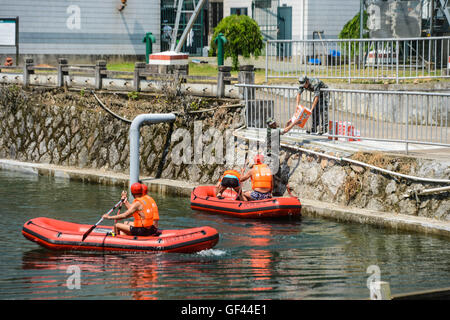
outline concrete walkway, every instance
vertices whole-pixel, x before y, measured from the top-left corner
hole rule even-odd
[[[382,212],[364,209],[347,207],[308,199],[300,199],[302,203],[302,214],[306,216],[327,218],[342,222],[354,222],[399,230],[410,231],[440,236],[450,237],[450,222],[434,220],[429,218]],[[76,180],[85,182],[128,187],[129,179],[128,174],[99,170],[89,169],[73,168],[48,164],[28,163],[5,159],[0,159],[0,170],[7,170],[44,176],[50,176],[56,179],[65,179]],[[166,179],[156,179],[149,177],[141,177],[142,181],[149,186],[150,192],[154,192],[189,197],[192,190],[197,184],[181,181],[177,181]]]
[[[406,156],[406,143],[394,142],[364,140],[358,141],[346,141],[345,137],[337,141],[329,139],[325,136],[307,134],[302,130],[298,130],[294,132],[289,132],[285,135],[281,135],[281,143],[291,145],[302,147],[315,147],[332,152],[338,152],[342,154],[352,154],[359,151],[366,152],[381,152],[401,156]],[[408,156],[425,159],[442,160],[450,160],[450,148],[445,147],[410,143],[408,146]],[[246,138],[266,140],[266,129],[247,129],[238,130],[237,134]]]

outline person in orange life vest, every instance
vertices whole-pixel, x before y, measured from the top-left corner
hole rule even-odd
[[[222,194],[227,188],[231,188],[236,191],[238,195],[236,199],[245,200],[242,196],[242,189],[240,181],[240,177],[241,175],[238,171],[234,170],[226,170],[216,185],[216,197],[220,199],[223,199]]]
[[[120,234],[139,236],[143,236],[158,235],[159,233],[157,229],[154,225],[154,212],[157,208],[155,202],[148,199],[151,197],[143,195],[143,189],[141,183],[134,183],[130,188],[132,194],[135,199],[130,205],[127,199],[127,195],[126,190],[122,192],[121,198],[128,210],[123,213],[112,216],[104,215],[102,218],[112,220],[121,220],[133,216],[134,220],[134,224],[124,223],[116,223],[115,226]]]
[[[243,193],[244,197],[248,200],[260,200],[270,198],[272,198],[273,181],[272,177],[272,173],[269,167],[264,163],[264,159],[263,155],[259,154],[254,157],[254,164],[251,170],[244,175],[241,179],[241,183],[251,178],[252,186],[253,191],[247,191]]]

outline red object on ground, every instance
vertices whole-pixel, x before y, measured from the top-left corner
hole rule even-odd
[[[298,198],[294,197],[276,197],[268,199],[252,201],[245,201],[235,200],[237,193],[229,188],[222,194],[225,199],[218,199],[215,194],[215,186],[200,186],[193,189],[191,196],[191,208],[194,210],[205,211],[213,213],[217,213],[242,218],[280,218],[297,217],[301,216],[301,204]]]
[[[347,136],[347,138],[340,138],[329,136],[328,137],[329,140],[333,140],[348,141],[361,141],[361,139],[359,139],[360,135],[360,131],[355,128],[352,124],[351,122],[345,121],[334,121],[334,125],[333,126],[333,121],[329,120],[329,126],[330,134],[338,135],[343,136]],[[349,138],[351,137],[357,137],[355,138]]]
[[[159,236],[132,236],[120,235],[112,236],[113,226],[97,226],[88,236],[83,242],[81,236],[93,225],[86,225],[62,221],[44,217],[40,217],[27,221],[24,225],[22,231],[24,237],[39,244],[44,247],[55,250],[124,251],[159,252],[172,252],[191,253],[196,252],[214,247],[217,243],[219,239],[219,235],[216,229],[207,226],[178,230],[159,230],[163,233]]]
[[[4,64],[6,66],[12,66],[13,64],[13,59],[11,57],[7,57]]]

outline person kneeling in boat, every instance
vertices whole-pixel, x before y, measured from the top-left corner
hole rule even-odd
[[[268,165],[264,163],[264,159],[263,155],[259,154],[254,157],[254,164],[251,170],[244,175],[241,179],[241,183],[249,179],[250,177],[253,191],[247,191],[243,193],[244,197],[248,200],[260,200],[265,199],[272,198],[273,181],[272,177],[272,173]]]
[[[140,183],[134,183],[130,189],[135,200],[130,204],[127,199],[127,195],[126,191],[122,191],[122,200],[127,208],[127,211],[121,214],[112,216],[104,215],[102,218],[112,220],[121,220],[133,216],[134,220],[134,223],[116,223],[115,226],[119,234],[123,234],[137,236],[144,236],[159,235],[160,233],[154,223],[155,212],[158,210],[155,201],[149,196],[144,194],[144,191]]]
[[[218,182],[216,186],[216,197],[220,199],[223,199],[222,193],[228,188],[232,188],[237,194],[236,200],[245,200],[242,196],[242,190],[241,186],[240,179],[241,174],[238,171],[234,170],[226,170],[223,175],[221,179]]]

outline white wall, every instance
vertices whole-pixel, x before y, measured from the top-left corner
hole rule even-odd
[[[306,20],[306,15],[303,14],[305,6],[309,0],[280,0],[280,6],[286,5],[288,7],[292,7],[292,40],[304,40],[304,20]]]
[[[248,11],[248,16],[252,17],[252,4],[251,6],[252,1],[250,0],[223,0],[224,6],[223,5],[224,10],[224,14],[223,16],[225,17],[230,15],[230,8],[242,8],[246,7]]]
[[[0,15],[4,17],[14,17],[19,16],[19,48],[21,54],[138,54],[145,54],[145,45],[142,40],[146,32],[152,32],[158,40],[153,46],[154,51],[159,50],[160,21],[160,0],[136,0],[128,1],[125,9],[120,12],[116,9],[120,1],[102,0],[48,0],[44,1],[30,0],[16,0],[12,1],[2,1]],[[14,48],[0,48],[0,52],[15,52]]]
[[[324,31],[324,37],[330,39],[336,39],[343,27],[353,16],[359,12],[360,4],[360,0],[279,0],[279,6],[285,5],[292,8],[292,40],[311,39],[313,31]],[[248,16],[252,16],[251,9],[251,0],[224,0],[224,17],[230,15],[230,7],[248,7]]]
[[[307,0],[307,18],[305,22],[305,36],[311,40],[313,31],[324,31],[324,38],[331,39],[337,39],[340,32],[345,24],[359,12],[360,8],[360,0]]]

